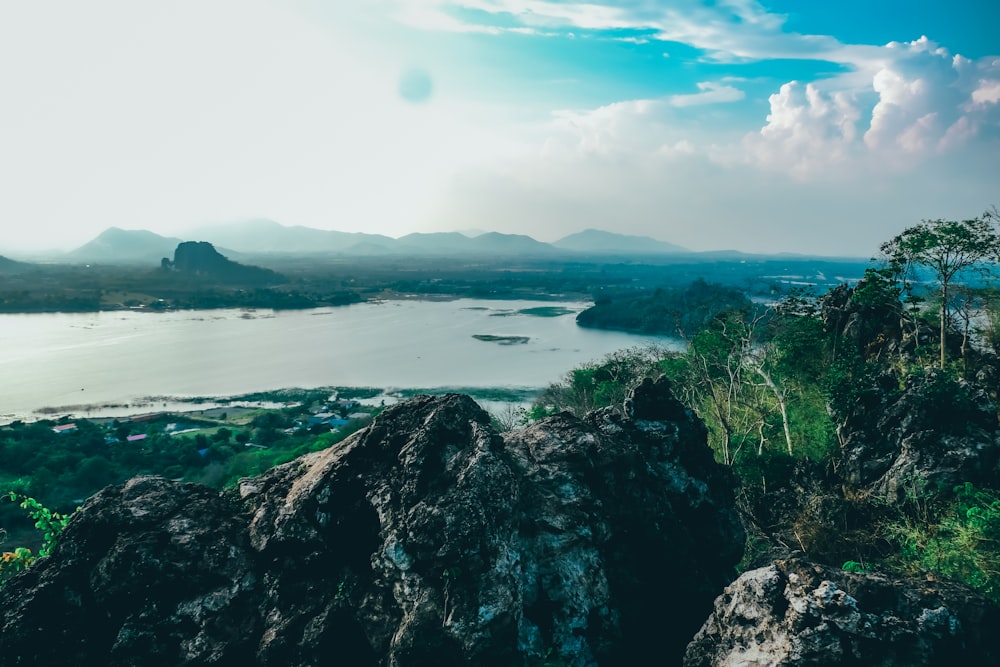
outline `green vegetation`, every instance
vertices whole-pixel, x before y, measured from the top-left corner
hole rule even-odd
[[[852,572],[927,573],[959,580],[1000,602],[1000,477],[996,470],[951,489],[916,480],[902,500],[859,487],[848,493],[840,482],[825,481],[844,461],[843,429],[876,433],[886,405],[893,405],[908,387],[920,386],[920,394],[908,397],[906,420],[914,430],[936,433],[945,447],[951,438],[976,437],[984,395],[996,396],[995,378],[1000,370],[1000,304],[987,272],[997,260],[996,214],[987,214],[971,222],[931,221],[907,230],[882,248],[889,263],[869,269],[853,287],[841,286],[823,295],[791,291],[773,305],[755,304],[725,287],[706,283],[608,299],[580,316],[581,324],[646,332],[679,333],[688,344],[682,352],[650,348],[626,349],[571,370],[562,380],[548,387],[522,417],[530,421],[563,409],[581,415],[600,406],[621,405],[629,390],[644,378],[664,374],[672,380],[673,392],[705,421],[716,460],[732,468],[738,485],[737,498],[749,532],[746,568],[774,548],[803,550],[813,558]],[[926,288],[910,277],[917,264],[930,267],[937,279]],[[879,442],[868,442],[870,456],[886,455]]]
[[[884,526],[887,539],[898,546],[899,552],[888,561],[891,566],[908,574],[934,572],[966,583],[991,598],[1000,601],[1000,492],[977,488],[969,482],[954,489],[954,499],[931,508],[923,508],[923,514],[902,513]]]
[[[241,477],[255,475],[309,452],[326,448],[367,424],[378,409],[356,405],[352,396],[338,395],[337,401],[330,401],[330,391],[303,390],[263,394],[269,399],[281,398],[284,403],[294,394],[306,399],[280,409],[221,408],[194,414],[157,413],[120,419],[40,421],[32,423],[15,422],[0,428],[0,488],[22,497],[39,498],[61,516],[69,513],[86,498],[107,485],[121,483],[138,474],[150,474],[202,483],[218,488],[234,484]],[[32,523],[10,503],[0,503],[0,526],[4,527],[6,543],[21,545],[33,552],[45,549],[45,536],[36,532]],[[359,390],[363,395],[373,390]]]
[[[618,294],[602,294],[593,306],[577,315],[577,322],[580,326],[598,328],[623,330],[646,334],[683,335],[701,330],[716,314],[729,311],[749,310],[750,302],[744,291],[730,286],[709,283],[700,278],[685,287],[659,287],[650,294],[637,294],[629,292]]]
[[[10,577],[30,566],[36,558],[43,557],[49,555],[54,547],[58,537],[69,521],[69,515],[54,512],[41,504],[33,498],[20,495],[15,492],[10,492],[6,497],[12,502],[19,503],[20,508],[26,511],[29,518],[35,522],[34,527],[41,533],[41,545],[36,556],[28,547],[18,547],[10,552],[3,552],[0,558],[0,587],[4,584]]]
[[[996,211],[989,211],[976,218],[962,221],[936,220],[925,221],[906,230],[881,246],[881,251],[889,260],[893,270],[905,275],[915,266],[922,266],[932,270],[940,289],[939,321],[940,367],[944,370],[946,363],[946,345],[949,309],[952,305],[949,289],[953,282],[964,272],[987,269],[987,262],[995,262],[1000,255],[1000,241],[993,226],[999,221]]]
[[[530,418],[538,418],[560,411],[568,411],[580,417],[592,410],[611,405],[621,405],[630,388],[646,377],[655,377],[661,373],[660,362],[669,357],[666,351],[653,347],[637,347],[614,352],[601,360],[585,364],[570,371],[561,382],[550,385],[539,395],[529,413]]]

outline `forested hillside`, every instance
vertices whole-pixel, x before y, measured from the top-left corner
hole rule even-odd
[[[746,293],[736,287],[712,283],[700,278],[685,286],[666,286],[658,288],[650,294],[643,293],[637,294],[628,292],[616,295],[603,295],[597,299],[595,305],[577,315],[577,323],[584,327],[623,330],[646,334],[684,335],[702,330],[716,314],[733,310],[745,310],[751,307],[751,303]]]

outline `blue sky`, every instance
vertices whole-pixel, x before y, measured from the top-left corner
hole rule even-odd
[[[715,0],[564,2],[553,0],[374,0],[352,3],[311,0],[121,0],[0,2],[0,207],[0,251],[78,246],[111,225],[180,235],[200,223],[266,217],[291,225],[402,235],[409,232],[479,229],[528,234],[548,241],[590,227],[650,236],[699,250],[724,249],[871,256],[881,241],[923,218],[968,218],[1000,201],[1000,4],[989,0],[921,1]]]

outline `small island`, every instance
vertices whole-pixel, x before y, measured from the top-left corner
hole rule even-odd
[[[542,306],[538,307],[526,308],[518,310],[519,314],[537,317],[558,317],[575,313],[575,310],[561,306]]]
[[[493,342],[502,345],[526,344],[530,341],[530,337],[526,336],[516,336],[514,335],[506,336],[486,334],[474,334],[472,337],[478,340],[488,342]]]

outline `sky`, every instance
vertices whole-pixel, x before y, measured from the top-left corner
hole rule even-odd
[[[880,243],[922,219],[969,219],[1000,203],[1000,5],[996,0],[773,0],[627,0],[582,2],[550,0],[177,0],[0,0],[0,253],[76,248],[111,226],[180,236],[202,224],[265,218],[287,225],[388,234],[476,229],[524,234],[548,242],[590,227],[647,236],[695,249],[872,256]]]

